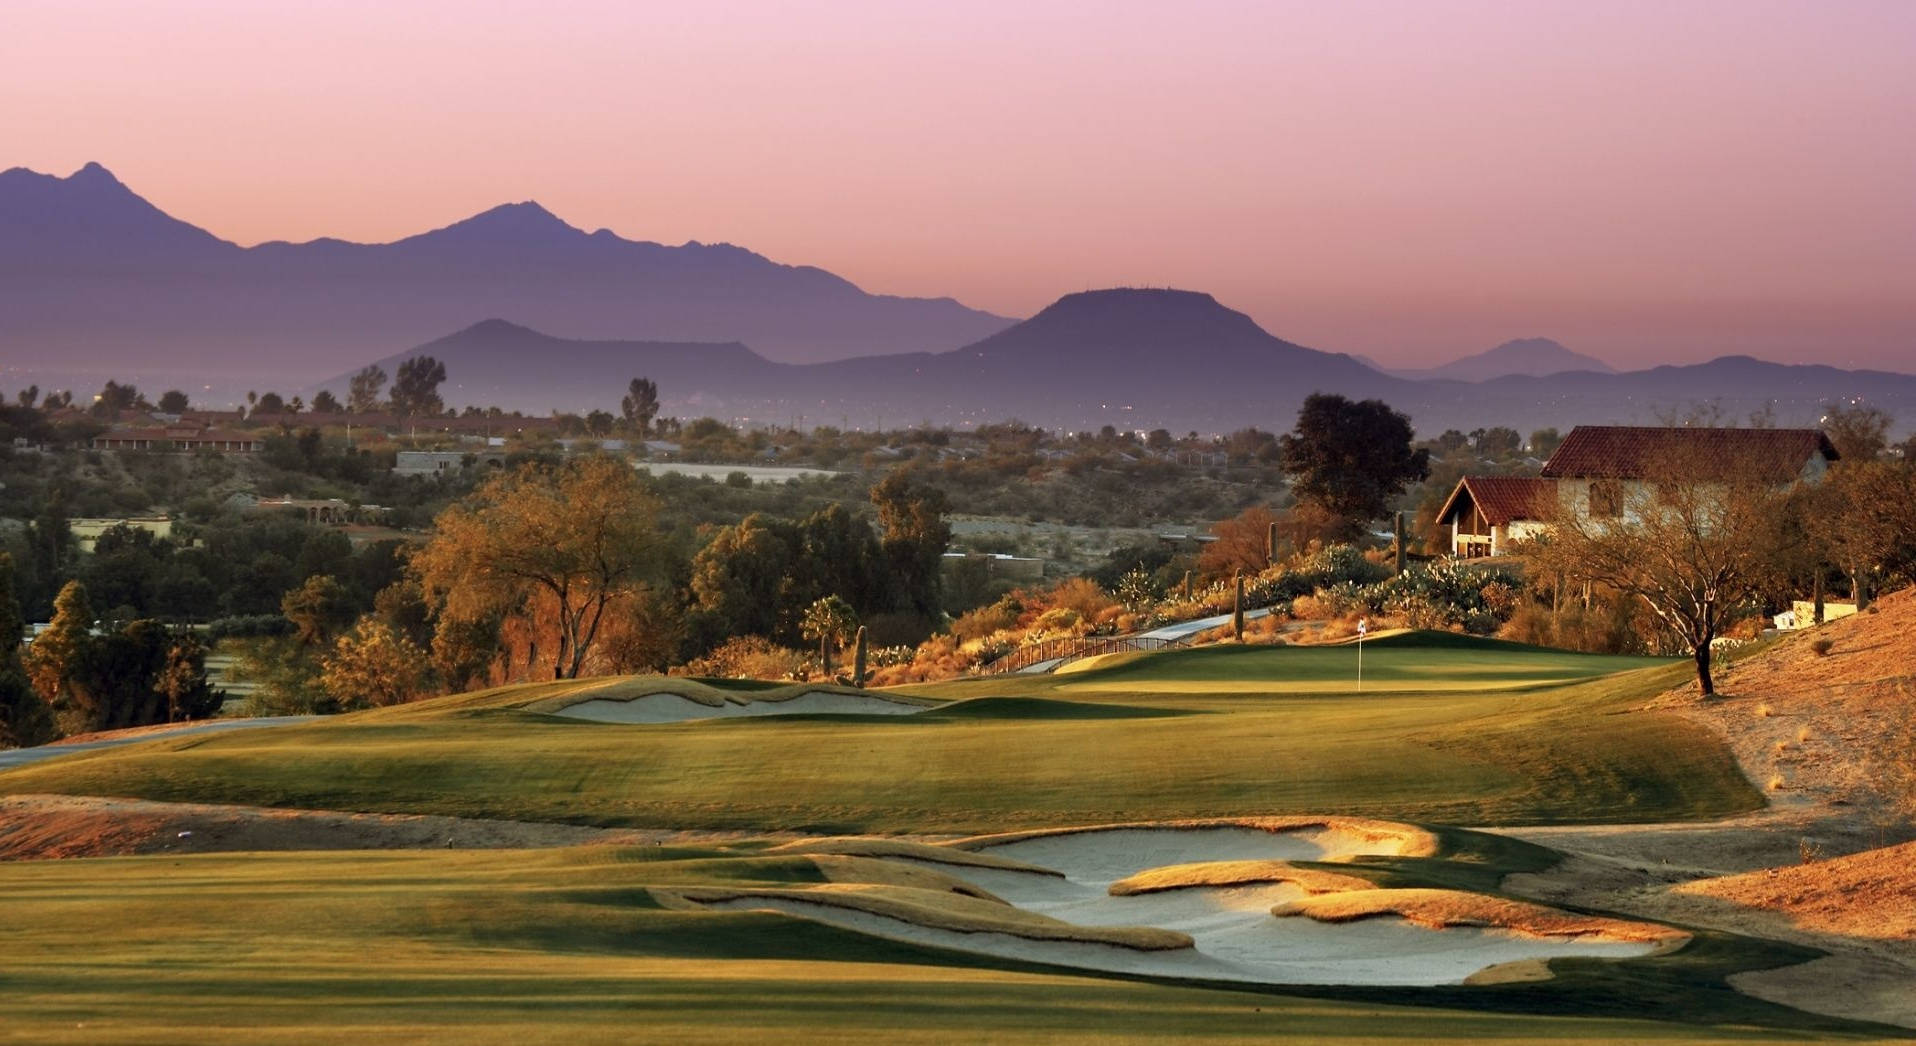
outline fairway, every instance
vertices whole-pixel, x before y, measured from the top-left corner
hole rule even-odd
[[[602,847],[543,851],[260,854],[0,864],[7,922],[0,1038],[56,1043],[461,1041],[478,1043],[660,1041],[722,1042],[760,1036],[923,1042],[964,1039],[1039,1043],[1062,1035],[1132,1041],[1370,1041],[1400,1037],[1459,1043],[1547,1034],[1555,1041],[1777,1041],[1835,1026],[1701,984],[1701,976],[1766,961],[1758,951],[1661,960],[1666,977],[1696,993],[1702,1006],[1674,1024],[1624,1017],[1646,1005],[1641,973],[1596,989],[1578,981],[1489,991],[1490,1012],[1463,1012],[1457,991],[1394,989],[1392,1000],[1207,988],[1104,978],[889,941],[767,912],[683,911],[662,907],[651,890],[716,885],[800,886],[826,878],[813,858],[707,850]],[[1567,998],[1571,992],[1599,997],[1583,1016]],[[1775,1031],[1724,1026],[1770,1022]]]
[[[949,896],[967,880],[912,860],[883,860],[883,842],[806,852],[806,832],[933,838],[1079,825],[1285,815],[1354,815],[1433,825],[1689,820],[1749,811],[1763,802],[1713,735],[1676,715],[1627,711],[1685,678],[1686,665],[1581,655],[1448,636],[1415,634],[1381,640],[1365,653],[1380,688],[1346,693],[1339,674],[1354,648],[1215,647],[1121,658],[1075,674],[958,680],[890,692],[927,710],[915,715],[788,715],[619,724],[568,718],[566,709],[671,694],[691,703],[795,700],[814,688],[636,677],[511,686],[286,727],[179,736],[67,756],[0,773],[0,794],[61,793],[738,833],[691,845],[530,850],[210,854],[0,864],[8,927],[0,1026],[40,1042],[459,1040],[481,1042],[828,1038],[896,1042],[1192,1039],[1198,1041],[1476,1041],[1544,1035],[1561,1042],[1728,1041],[1844,1032],[1845,1025],[1759,1002],[1726,987],[1732,972],[1804,961],[1805,951],[1710,933],[1650,958],[1552,958],[1550,979],[1481,986],[1232,986],[1162,971],[1214,968],[1175,961],[1100,975],[1034,962],[1046,950],[981,954],[958,935],[888,938],[884,913]],[[1494,892],[1505,874],[1550,866],[1550,851],[1482,834],[1435,828],[1433,851],[1368,851],[1301,868],[1308,881],[1369,881],[1387,889]],[[1177,897],[1101,900],[1110,869],[1065,895],[1030,894],[1033,913],[1187,912]],[[1426,931],[1377,926],[1352,932],[1291,924],[1298,940],[1427,942]],[[875,916],[809,907],[812,890],[852,890]],[[1255,934],[1270,887],[1254,887],[1234,917]],[[1205,917],[1192,924],[1205,948],[1238,940]]]
[[[750,718],[670,724],[594,724],[547,713],[570,702],[663,691],[710,692],[686,680],[631,679],[539,684],[434,700],[301,726],[173,739],[68,757],[0,774],[0,793],[71,793],[360,811],[430,813],[617,826],[842,832],[982,832],[1122,820],[1294,813],[1344,813],[1442,823],[1501,824],[1666,820],[1728,815],[1759,807],[1761,799],[1708,731],[1673,715],[1609,716],[1683,679],[1682,664],[1640,669],[1637,661],[1550,653],[1436,637],[1435,648],[1405,645],[1391,652],[1405,663],[1445,654],[1454,671],[1441,688],[1348,695],[1303,689],[1268,692],[1232,682],[1252,670],[1256,686],[1344,651],[1217,647],[1156,655],[1069,676],[1004,676],[905,689],[915,697],[991,697],[974,708],[962,702],[918,716]],[[1632,670],[1555,688],[1509,690],[1510,674],[1602,670]],[[1092,686],[1098,701],[1082,709],[1073,692]],[[1472,690],[1466,671],[1498,685]]]

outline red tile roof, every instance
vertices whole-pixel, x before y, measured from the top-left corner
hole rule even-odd
[[[1839,456],[1821,429],[1787,429],[1676,427],[1576,426],[1543,466],[1542,476],[1552,478],[1642,479],[1659,460],[1696,461],[1725,475],[1752,467],[1783,481],[1795,477],[1818,452],[1831,461]]]
[[[1487,522],[1494,526],[1504,526],[1515,520],[1542,520],[1548,518],[1556,503],[1556,481],[1549,479],[1518,476],[1466,476],[1460,482],[1436,518],[1441,522],[1447,520],[1457,511],[1472,503],[1481,511]]]

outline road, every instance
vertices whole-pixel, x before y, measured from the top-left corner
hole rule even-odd
[[[163,730],[143,731],[126,736],[71,744],[52,744],[29,748],[0,750],[0,771],[80,752],[186,735],[256,727],[276,726],[315,720],[318,716],[280,716],[194,722]]]

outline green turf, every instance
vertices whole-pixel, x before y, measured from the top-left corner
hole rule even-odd
[[[1129,692],[1145,689],[1162,693],[1359,693],[1359,648],[1355,643],[1328,646],[1230,646],[1177,650],[1105,663],[1084,672],[1054,676],[1055,692],[1063,694]],[[1388,636],[1366,642],[1362,648],[1363,690],[1385,692],[1476,692],[1549,686],[1636,668],[1669,663],[1667,659],[1631,658],[1576,653],[1445,633],[1422,632]]]
[[[818,871],[805,857],[717,857],[653,848],[535,851],[345,852],[138,858],[0,864],[7,947],[0,954],[0,1040],[73,1043],[532,1042],[804,1040],[1033,1042],[1060,1039],[1351,1042],[1395,1040],[1740,1041],[1844,1037],[1841,1023],[1796,1013],[1720,990],[1724,971],[1796,957],[1719,942],[1691,957],[1613,964],[1590,980],[1572,963],[1563,982],[1480,993],[1428,988],[1380,992],[1225,990],[1089,976],[886,941],[770,913],[673,911],[657,905],[647,887],[816,880]]]
[[[1068,676],[1013,676],[912,688],[915,695],[1019,698],[909,717],[789,717],[662,725],[593,724],[514,709],[527,703],[550,709],[555,694],[586,694],[618,682],[548,683],[437,700],[304,726],[182,737],[66,757],[0,774],[0,793],[53,792],[370,811],[420,812],[632,826],[882,832],[980,832],[1119,820],[1285,813],[1351,813],[1438,823],[1501,824],[1668,820],[1720,816],[1757,809],[1763,801],[1714,736],[1674,714],[1618,713],[1684,678],[1683,665],[1667,665],[1553,687],[1501,690],[1514,675],[1629,667],[1635,663],[1502,645],[1456,647],[1446,638],[1383,649],[1378,660],[1423,663],[1444,652],[1455,658],[1445,689],[1364,694],[1246,691],[1166,694],[1161,680],[1267,679],[1337,651],[1213,648],[1143,657],[1111,668]],[[1463,689],[1466,665],[1498,689]],[[1088,682],[1101,687],[1089,708],[1071,696]]]

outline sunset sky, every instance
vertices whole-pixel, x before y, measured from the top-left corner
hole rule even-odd
[[[0,164],[63,174],[96,159],[166,211],[235,241],[400,238],[507,201],[535,198],[573,224],[641,239],[732,241],[784,262],[821,265],[879,293],[936,296],[1023,317],[1065,292],[1124,283],[1206,289],[1285,339],[1411,366],[1538,334],[1626,366],[1733,354],[1916,371],[1916,1],[1636,2],[879,3],[373,2],[7,0],[0,22]]]

